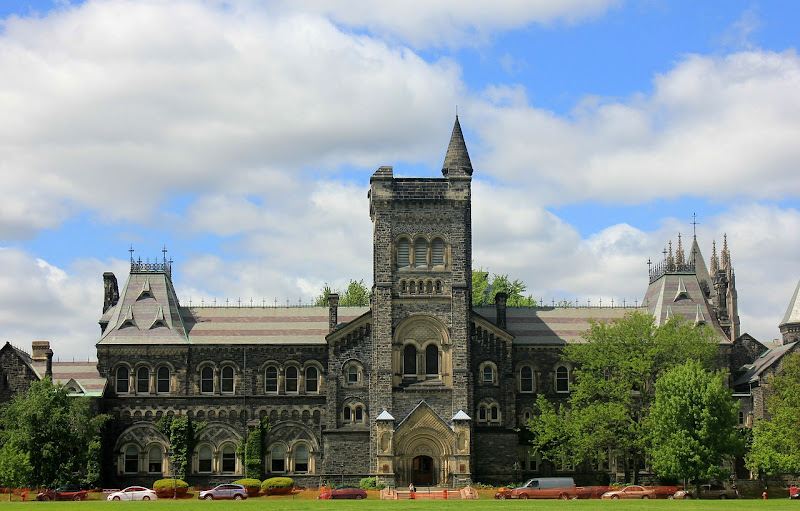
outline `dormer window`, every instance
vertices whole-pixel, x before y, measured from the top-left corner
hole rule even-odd
[[[162,306],[159,306],[156,316],[150,328],[151,329],[162,327],[166,328],[167,326],[164,315]]]
[[[132,327],[137,327],[135,322],[133,313],[132,306],[128,305],[125,316],[118,329],[122,329]]]
[[[146,278],[141,289],[137,299],[149,298],[153,298],[153,294],[150,285],[149,278]]]

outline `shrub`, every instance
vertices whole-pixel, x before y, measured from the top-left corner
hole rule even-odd
[[[267,495],[274,495],[291,493],[294,485],[294,480],[288,477],[276,477],[267,479],[261,484],[261,488],[264,489]]]
[[[188,492],[188,483],[180,479],[165,478],[157,480],[153,483],[153,488],[159,497],[170,496],[177,493],[177,496],[182,496]]]
[[[384,484],[376,484],[376,477],[367,477],[361,479],[359,485],[360,489],[369,490],[382,489],[387,486]]]
[[[240,484],[244,486],[247,491],[248,497],[253,497],[257,496],[260,492],[261,488],[261,483],[258,479],[248,478],[245,478],[234,481],[235,484]]]

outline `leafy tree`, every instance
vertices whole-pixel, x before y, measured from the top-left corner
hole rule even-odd
[[[0,411],[0,442],[4,451],[3,459],[12,451],[28,457],[30,470],[25,481],[26,486],[51,487],[67,483],[92,482],[98,473],[96,451],[91,448],[99,440],[100,428],[110,418],[106,415],[95,415],[90,411],[88,398],[70,396],[67,388],[61,384],[55,384],[47,377],[34,383],[24,392],[19,393]],[[13,463],[19,476],[26,475],[25,462],[18,457]]]
[[[538,304],[531,295],[525,296],[523,294],[526,289],[526,285],[518,279],[510,280],[507,274],[499,275],[494,273],[490,279],[488,270],[481,268],[477,270],[472,269],[472,306],[484,306],[494,304],[496,294],[501,291],[508,295],[507,305],[516,307],[523,306],[535,306]]]
[[[623,318],[604,323],[592,321],[588,332],[584,334],[585,343],[571,344],[564,348],[563,359],[574,368],[568,406],[557,408],[542,407],[544,400],[537,400],[539,415],[532,421],[530,429],[534,434],[533,444],[546,459],[557,462],[565,455],[576,464],[603,461],[610,451],[624,461],[626,472],[631,472],[636,482],[640,462],[644,454],[647,439],[643,421],[654,398],[656,378],[664,371],[689,359],[697,360],[710,370],[717,354],[717,344],[712,330],[707,327],[697,327],[681,318],[676,318],[656,329],[652,315],[633,311]],[[554,448],[547,438],[560,435],[567,439],[566,445]]]
[[[369,290],[365,285],[362,280],[356,281],[351,279],[347,288],[343,294],[336,290],[332,290],[327,284],[322,288],[321,293],[316,299],[314,303],[315,306],[327,306],[329,294],[334,293],[340,294],[339,306],[368,306],[371,294]]]
[[[10,489],[15,488],[20,488],[27,485],[30,480],[33,469],[31,465],[29,453],[21,449],[12,442],[7,442],[0,449],[0,479],[5,487]],[[9,502],[11,499],[11,491],[9,491]]]
[[[198,432],[205,426],[205,422],[194,422],[189,418],[185,416],[175,417],[166,415],[161,418],[157,424],[158,429],[168,437],[170,442],[170,448],[172,452],[172,463],[179,465],[177,471],[180,478],[185,480],[188,470],[190,455],[193,451],[196,444],[196,437]]]
[[[672,478],[683,478],[696,481],[698,497],[702,481],[720,475],[723,459],[741,453],[741,437],[736,431],[738,407],[725,384],[725,372],[712,373],[697,360],[690,360],[683,364],[663,372],[655,383],[655,399],[651,407],[647,422],[649,444],[646,450],[653,468],[659,475]]]
[[[782,372],[772,377],[769,386],[773,392],[766,400],[766,417],[755,422],[753,429],[751,447],[745,458],[746,465],[750,470],[765,475],[800,472],[800,453],[797,448],[800,443],[800,351],[786,356],[782,363]]]

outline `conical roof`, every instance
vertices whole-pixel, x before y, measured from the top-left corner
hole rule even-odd
[[[800,323],[800,283],[799,281],[795,290],[786,312],[779,326],[784,326],[784,325]]]
[[[443,165],[442,170],[442,174],[446,177],[453,175],[463,175],[472,176],[473,170],[458,118],[457,115]]]

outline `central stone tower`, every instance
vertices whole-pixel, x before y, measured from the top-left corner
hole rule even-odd
[[[457,117],[442,169],[443,178],[394,178],[392,167],[381,167],[372,175],[369,195],[374,244],[373,255],[372,333],[373,339],[370,409],[376,418],[371,431],[373,469],[381,481],[400,486],[413,482],[417,485],[451,484],[453,480],[468,481],[471,475],[470,447],[473,383],[470,368],[469,330],[471,306],[471,177],[473,170]]]

